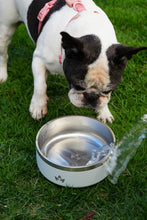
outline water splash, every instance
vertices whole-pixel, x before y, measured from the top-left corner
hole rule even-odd
[[[146,137],[147,131],[147,114],[145,114],[141,120],[137,123],[135,125],[123,138],[113,149],[111,153],[110,157],[105,164],[105,168],[108,173],[108,179],[109,179],[111,183],[116,184],[120,175],[126,168],[129,161],[134,155],[141,144],[142,140]]]
[[[97,149],[93,149],[91,153],[91,157],[89,161],[87,162],[86,166],[91,165],[92,165],[99,162],[99,163],[102,162],[103,162],[103,159],[104,161],[106,156],[109,156],[107,155],[111,153],[109,153],[112,149],[114,147],[113,144],[109,144],[111,145],[105,145]]]

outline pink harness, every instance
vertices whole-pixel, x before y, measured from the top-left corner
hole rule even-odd
[[[43,21],[49,12],[52,7],[53,7],[57,0],[53,0],[49,2],[45,4],[45,5],[40,11],[37,17],[37,18],[39,21],[38,29],[38,33],[39,35],[42,25]]]
[[[54,5],[57,1],[58,0],[53,0],[49,2],[45,4],[45,5],[40,11],[37,17],[37,18],[39,21],[38,29],[38,33],[39,35],[42,25],[42,24],[45,18],[49,12],[50,10]],[[86,9],[82,2],[81,1],[83,0],[65,0],[68,6],[73,8],[74,10],[78,12],[75,16],[71,18],[71,19],[68,23],[68,24],[72,21],[78,17],[79,17],[80,12],[85,11],[83,10],[87,10]],[[59,63],[62,64],[62,42],[61,44],[61,54],[59,56]],[[94,13],[98,13],[98,11],[94,11]]]

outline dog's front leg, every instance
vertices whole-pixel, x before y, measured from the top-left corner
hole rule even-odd
[[[103,122],[104,123],[110,123],[108,122],[112,123],[114,120],[114,118],[109,109],[107,103],[105,106],[101,107],[96,110],[96,113],[100,113],[99,114],[97,117],[97,119]]]
[[[13,25],[9,24],[6,25],[1,22],[0,23],[0,83],[4,83],[2,82],[6,81],[8,75],[7,74],[7,65],[8,55],[7,53],[8,47],[11,41],[12,36],[16,29],[18,25],[17,24],[12,26]]]
[[[47,87],[46,83],[47,77],[47,71],[45,66],[40,58],[34,56],[33,59],[32,65],[32,69],[34,77],[34,94],[33,94],[29,110],[33,118],[38,120],[39,119],[43,117],[47,114],[47,104],[48,98],[46,94]]]
[[[96,113],[100,113],[99,114],[97,118],[99,120],[105,123],[110,123],[108,122],[112,123],[114,120],[114,118],[110,111],[108,107],[108,103],[110,99],[111,93],[110,93],[105,96],[101,96],[99,99],[99,104],[96,109]]]

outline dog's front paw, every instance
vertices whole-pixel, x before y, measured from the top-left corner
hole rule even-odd
[[[101,114],[98,116],[97,117],[98,120],[103,122],[104,123],[112,123],[114,120],[114,118],[111,113],[111,115],[106,115],[108,116]]]
[[[108,105],[105,105],[103,108],[97,109],[97,111],[99,114],[97,117],[98,120],[103,122],[104,123],[112,123],[114,120],[114,118],[110,111],[108,107]]]
[[[29,110],[32,117],[36,120],[38,120],[44,117],[45,117],[45,116],[47,113],[47,104],[48,100],[49,100],[47,96],[43,97],[39,99],[35,98],[35,96],[33,96],[31,102]]]

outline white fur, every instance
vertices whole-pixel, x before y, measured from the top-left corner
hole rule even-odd
[[[72,88],[72,90],[71,88],[68,94],[70,101],[72,104],[78,107],[83,107],[84,106],[83,103],[84,96],[83,93],[80,93],[76,90]]]
[[[102,96],[99,98],[99,102],[100,102],[98,106],[97,107],[96,112],[100,114],[99,115],[97,118],[99,120],[101,120],[105,123],[110,122],[111,124],[114,120],[114,118],[111,113],[108,107],[108,103],[110,99],[111,93],[107,94],[104,98],[104,96]]]
[[[96,118],[99,120],[102,120],[102,122],[107,123],[108,122],[112,123],[114,120],[114,118],[111,113],[108,107],[108,105],[104,105],[103,108],[102,108],[97,111],[99,114],[100,115]]]
[[[30,110],[31,114],[34,119],[39,119],[44,116],[47,112],[47,102],[48,98],[46,94],[47,87],[46,85],[47,73],[47,69],[51,74],[58,73],[63,74],[63,68],[58,59],[61,49],[61,39],[60,32],[65,31],[73,36],[78,37],[82,36],[86,34],[93,34],[97,35],[100,39],[102,46],[102,55],[104,60],[106,60],[106,56],[105,52],[108,47],[113,43],[117,43],[117,41],[113,27],[106,14],[98,7],[95,4],[92,0],[81,0],[86,8],[86,11],[81,12],[80,16],[76,19],[69,23],[70,19],[78,13],[67,5],[60,10],[54,13],[50,18],[44,27],[37,41],[36,49],[35,50],[33,56],[32,68],[34,77],[34,93],[31,102],[30,106]],[[22,20],[25,24],[28,31],[29,32],[27,25],[27,11],[30,4],[33,0],[0,0],[0,82],[4,82],[7,78],[7,49],[10,42],[13,34],[18,25],[16,24]],[[102,109],[99,117],[104,121],[112,121],[113,116],[111,114],[106,104]],[[99,14],[92,12],[97,10]],[[64,51],[62,59],[64,60]]]

